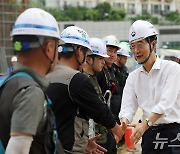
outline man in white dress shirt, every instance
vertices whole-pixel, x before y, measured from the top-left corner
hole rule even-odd
[[[142,66],[130,74],[126,82],[123,94],[121,111],[119,115],[121,122],[123,121],[127,124],[132,122],[133,117],[136,113],[138,106],[143,110],[142,122],[137,124],[136,125],[132,134],[131,137],[132,142],[137,143],[142,136],[142,154],[180,154],[180,65],[174,62],[159,59],[156,55],[157,32],[154,26],[150,23],[146,21],[140,20],[136,20],[132,25],[129,31],[129,40],[131,47],[131,51],[132,51],[137,62],[142,65]]]

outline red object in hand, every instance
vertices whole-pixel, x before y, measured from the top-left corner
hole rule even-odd
[[[128,127],[125,132],[125,143],[126,147],[130,149],[134,149],[135,148],[135,144],[131,142],[131,139],[130,139],[132,132],[133,127]]]

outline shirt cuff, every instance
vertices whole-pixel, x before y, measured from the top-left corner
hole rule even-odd
[[[120,119],[124,117],[125,118],[129,121],[130,124],[133,120],[133,116],[132,116],[129,114],[123,114],[125,115],[119,114],[119,117]]]
[[[152,110],[152,112],[159,114],[167,115],[170,114],[171,110],[172,109],[165,109],[165,107],[160,105],[156,105]]]

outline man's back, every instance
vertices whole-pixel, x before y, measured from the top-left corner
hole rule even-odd
[[[71,76],[71,71],[73,71],[73,69],[66,67],[68,70],[67,72],[62,73],[61,71],[63,68],[62,69],[60,65],[57,65],[52,73],[47,75],[47,77],[50,81],[51,84],[49,86],[47,90],[47,93],[50,98],[52,101],[52,108],[55,114],[56,119],[56,123],[59,135],[59,137],[62,143],[64,148],[67,150],[71,150],[72,147],[74,142],[74,136],[72,135],[74,132],[74,122],[77,111],[78,106],[74,103],[72,101],[69,95],[68,89],[69,81],[70,83],[72,77],[77,71],[72,75]]]
[[[111,113],[107,107],[102,107],[102,103],[93,86],[90,79],[85,75],[81,73],[78,73],[74,75],[70,82],[70,85],[68,86],[65,79],[62,78],[63,74],[62,76],[63,71],[59,69],[59,73],[55,73],[56,75],[51,78],[51,74],[48,75],[48,79],[49,78],[51,83],[47,91],[49,97],[52,99],[53,103],[53,110],[54,110],[57,121],[57,127],[59,135],[59,139],[60,139],[62,143],[64,148],[69,151],[73,149],[72,148],[74,141],[74,120],[77,114],[77,111],[78,107],[80,108],[90,117],[110,128],[115,124],[114,118],[112,117]],[[59,65],[55,68],[55,72],[57,69],[57,67],[64,67]],[[56,82],[54,83],[53,79],[56,79]],[[53,88],[57,89],[58,86],[58,91]],[[69,87],[69,92],[68,93],[68,89]],[[55,91],[57,91],[56,95]],[[82,135],[86,135],[84,134],[82,133]]]
[[[47,87],[48,83],[44,81],[44,78],[39,76],[38,74],[29,69],[28,69],[22,65],[18,64],[17,69],[14,73],[16,73],[20,71],[27,72],[36,79],[36,82],[32,79],[23,76],[15,77],[9,81],[7,82],[5,86],[1,88],[1,97],[0,120],[2,125],[1,129],[1,133],[0,137],[5,148],[7,146],[10,136],[10,132],[13,131],[28,132],[37,135],[36,133],[37,129],[39,133],[43,131],[44,131],[46,122],[45,111],[44,105],[45,97],[44,93],[42,89],[46,89],[44,88]],[[43,149],[40,145],[36,144],[40,147],[42,153],[46,152]],[[37,147],[32,146],[31,150],[32,149],[35,148],[37,153]],[[34,142],[38,143],[36,139]],[[7,92],[8,94],[9,97],[7,97]],[[41,125],[40,123],[41,120]]]

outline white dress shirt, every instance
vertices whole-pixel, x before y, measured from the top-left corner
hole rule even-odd
[[[156,121],[155,124],[171,123],[175,122],[180,123],[180,65],[172,61],[162,60],[157,57],[157,58],[152,68],[148,74],[142,66],[136,70],[131,73],[130,74],[127,80],[123,93],[121,110],[119,116],[120,118],[124,117],[128,119],[129,122],[132,122],[134,116],[139,106],[143,111],[143,115],[142,120],[145,120],[152,112],[155,113],[162,114],[161,118]]]

